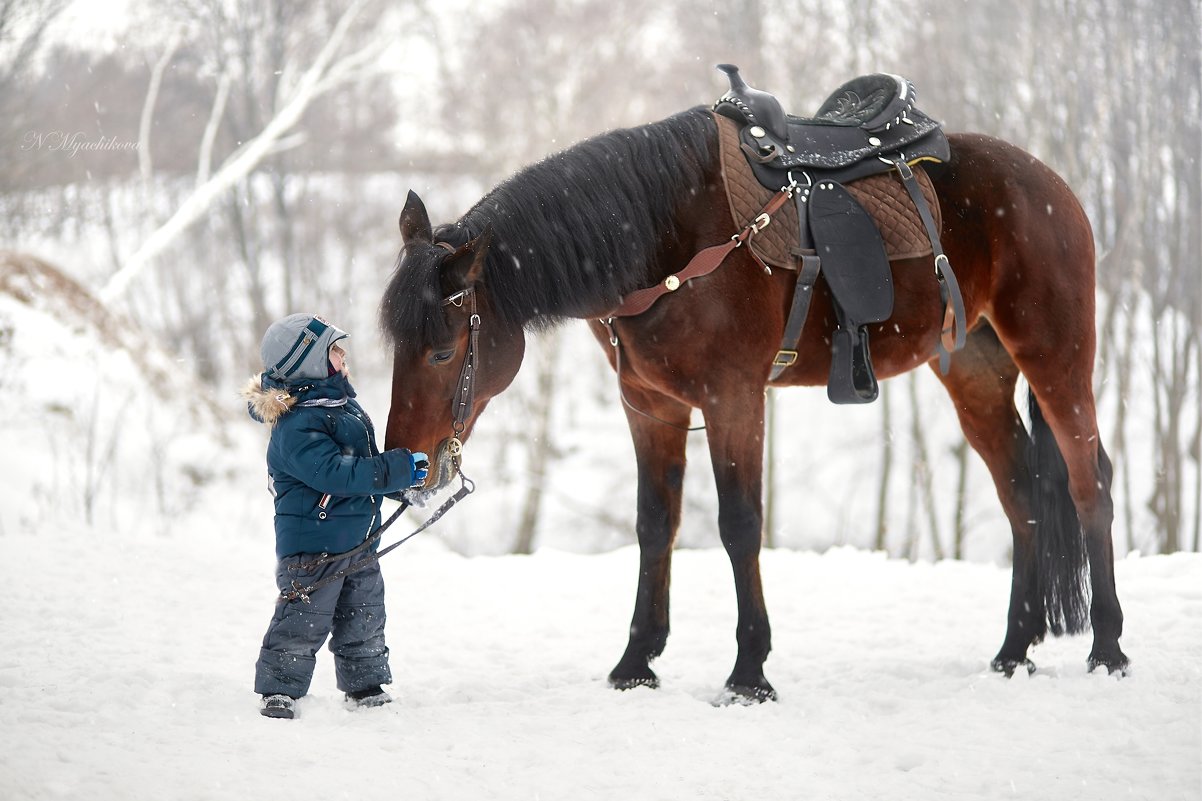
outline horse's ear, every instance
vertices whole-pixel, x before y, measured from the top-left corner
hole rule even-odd
[[[403,242],[407,245],[411,242],[431,242],[433,238],[432,229],[425,206],[417,194],[410,190],[404,207],[399,218],[399,226]]]
[[[487,225],[482,233],[459,248],[444,262],[443,269],[445,283],[451,291],[460,291],[476,285],[482,278],[489,248],[493,233],[491,225]]]

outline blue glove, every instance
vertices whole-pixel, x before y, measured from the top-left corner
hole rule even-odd
[[[412,465],[413,481],[410,487],[418,487],[423,484],[428,476],[430,464],[428,455],[423,452],[413,452],[411,455]]]

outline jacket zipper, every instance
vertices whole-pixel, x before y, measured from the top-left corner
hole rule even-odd
[[[374,526],[374,522],[377,516],[374,511],[369,523],[367,530],[363,536],[363,540],[366,541],[371,534]],[[373,507],[375,503],[374,495],[370,496]]]
[[[380,456],[373,444],[372,428],[365,416],[362,416],[352,408],[351,412],[360,422],[364,426],[369,452],[372,458]],[[367,540],[371,534],[373,529],[377,513],[373,512],[368,528],[363,537],[363,540]],[[374,493],[368,497],[374,509],[376,502]]]
[[[369,453],[373,458],[379,456],[372,442],[372,433],[371,428],[367,422],[358,412],[353,409],[347,409],[364,427],[368,444]],[[374,510],[362,539],[366,541],[371,534],[373,530],[376,518],[376,513]],[[323,510],[330,499],[330,495],[326,493],[319,504]],[[374,494],[370,494],[369,499],[374,509],[376,501]],[[319,515],[324,520],[324,511]]]

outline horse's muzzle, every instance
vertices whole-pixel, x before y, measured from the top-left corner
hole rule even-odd
[[[451,453],[451,440],[448,438],[439,443],[431,468],[430,474],[422,488],[431,492],[440,490],[448,484],[456,473],[456,462]]]

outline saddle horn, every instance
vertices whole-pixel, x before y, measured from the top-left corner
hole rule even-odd
[[[716,67],[727,75],[731,88],[722,99],[740,106],[748,122],[762,126],[777,139],[782,142],[788,142],[788,128],[785,114],[778,99],[770,93],[756,89],[748,85],[739,73],[739,68],[732,64],[720,64]]]

